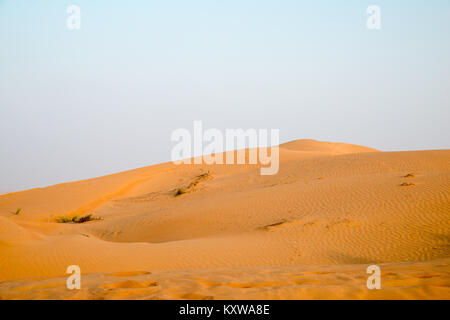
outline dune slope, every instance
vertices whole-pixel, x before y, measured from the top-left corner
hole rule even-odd
[[[7,298],[248,298],[449,298],[450,222],[450,150],[383,152],[355,145],[307,140],[299,140],[280,145],[280,168],[277,175],[261,177],[258,165],[176,165],[168,163],[133,170],[108,176],[0,196],[0,298]],[[87,292],[70,293],[64,286],[65,272],[68,265],[80,265]],[[386,290],[367,291],[365,269],[370,263],[384,266]],[[58,223],[63,219],[79,218],[90,214],[97,219],[83,223]],[[118,273],[120,280],[115,282],[108,275]],[[23,208],[18,215],[13,214],[18,208]],[[180,187],[186,192],[177,196]]]

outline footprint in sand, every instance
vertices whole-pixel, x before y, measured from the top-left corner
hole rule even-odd
[[[414,183],[410,183],[404,182],[401,184],[399,185],[403,187],[408,186],[415,186],[415,184]]]
[[[412,178],[416,176],[412,173],[409,173],[404,176],[402,177],[405,178]]]
[[[306,222],[308,223],[304,223],[303,226],[304,227],[311,227],[317,224],[314,222]]]

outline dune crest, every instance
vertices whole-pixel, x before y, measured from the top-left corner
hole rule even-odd
[[[308,152],[319,152],[339,154],[357,153],[364,152],[379,152],[379,150],[363,146],[345,143],[324,142],[311,139],[300,139],[285,143],[280,145],[280,149],[281,148],[297,151]]]

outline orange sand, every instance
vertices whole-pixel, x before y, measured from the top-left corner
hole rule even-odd
[[[258,165],[176,165],[169,163],[152,166],[103,177],[4,195],[0,195],[0,299],[138,299],[142,298],[173,299],[299,299],[307,298],[338,299],[450,299],[450,150],[394,152],[383,152],[359,146],[310,140],[297,140],[280,146],[280,168],[277,175],[261,177]],[[66,269],[70,265],[79,265],[82,272],[82,291],[70,291],[65,287]],[[371,264],[380,265],[382,273],[382,290],[368,290],[366,286],[366,267]],[[56,223],[58,217],[82,216],[89,214],[103,219],[80,224]],[[180,186],[188,193],[173,196]],[[17,215],[12,214],[19,208],[23,210]]]

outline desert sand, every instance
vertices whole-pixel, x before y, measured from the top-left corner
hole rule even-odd
[[[258,165],[177,165],[166,163],[97,178],[8,194],[0,196],[0,299],[450,299],[450,150],[383,152],[360,146],[311,140],[298,140],[280,145],[280,167],[277,175],[261,176]],[[82,276],[82,290],[67,290],[65,269],[70,265],[80,265]],[[381,267],[381,290],[368,290],[366,269],[371,263]],[[92,215],[93,220],[82,223],[71,223],[87,215]]]

